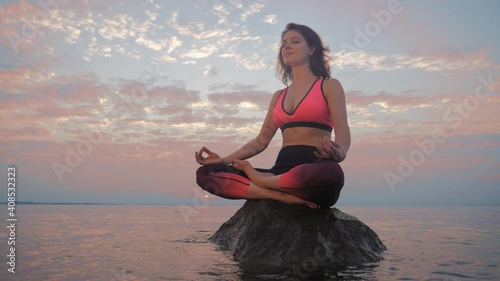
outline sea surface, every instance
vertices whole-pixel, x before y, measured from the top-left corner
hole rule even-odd
[[[152,206],[120,205],[18,205],[16,235],[16,274],[9,273],[7,262],[8,246],[7,211],[2,208],[0,214],[4,221],[0,231],[0,249],[1,253],[0,280],[44,281],[57,280],[103,280],[107,281],[200,280],[500,280],[500,206],[443,206],[369,207],[339,206],[341,210],[357,217],[377,233],[388,249],[380,261],[315,273],[295,275],[269,274],[258,269],[244,269],[225,252],[206,240],[218,227],[232,216],[240,206]]]

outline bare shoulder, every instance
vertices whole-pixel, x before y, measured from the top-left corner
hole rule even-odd
[[[273,100],[278,98],[281,93],[284,89],[282,89],[275,91],[275,93],[273,95]]]
[[[274,106],[278,99],[281,93],[284,89],[279,89],[281,90],[278,90],[274,93],[272,98],[271,101],[270,105],[273,106]]]
[[[340,97],[344,95],[344,91],[340,81],[334,78],[331,78],[323,81],[323,91],[326,97]]]

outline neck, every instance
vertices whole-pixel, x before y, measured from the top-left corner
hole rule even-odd
[[[293,77],[293,81],[291,82],[298,82],[309,81],[313,79],[316,79],[317,77],[311,70],[308,64],[302,64],[304,65],[297,66],[292,68]]]

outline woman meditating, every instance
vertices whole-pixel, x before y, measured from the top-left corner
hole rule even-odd
[[[287,87],[274,93],[261,129],[257,137],[226,157],[222,157],[203,146],[195,155],[196,161],[202,165],[197,171],[197,184],[205,190],[215,195],[229,199],[271,199],[290,204],[304,204],[312,208],[328,208],[336,203],[344,183],[344,175],[339,163],[345,159],[350,145],[350,131],[348,126],[344,91],[339,81],[330,77],[330,66],[329,49],[324,46],[318,34],[307,26],[289,23],[281,35],[281,45],[278,57],[278,72]],[[279,128],[281,130],[283,142],[274,166],[270,169],[255,169],[245,160],[262,152],[269,144]],[[332,142],[332,128],[336,140]]]

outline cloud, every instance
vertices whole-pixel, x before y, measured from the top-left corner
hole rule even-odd
[[[217,83],[209,85],[209,90],[212,91],[219,91],[223,89],[228,89],[232,91],[239,92],[250,92],[255,91],[253,90],[259,86],[257,85],[245,85],[238,82],[234,82],[236,83]]]
[[[157,112],[161,115],[176,115],[180,114],[184,116],[187,116],[192,113],[193,110],[190,107],[184,106],[177,104],[172,104],[165,106],[156,108]]]
[[[413,105],[420,104],[442,99],[443,97],[438,98],[434,96],[402,95],[391,94],[384,92],[380,92],[374,95],[366,95],[361,92],[357,91],[347,91],[346,94],[346,103],[354,105],[364,107],[368,106],[372,104],[378,104],[383,107],[387,105],[395,106],[400,105]]]
[[[32,141],[40,138],[49,137],[54,135],[54,131],[43,128],[35,127],[25,127],[21,128],[17,128],[13,129],[5,128],[0,128],[0,132],[5,140],[14,140],[18,141],[23,140],[30,140]]]
[[[264,22],[268,24],[273,25],[277,24],[277,16],[275,15],[266,15],[263,21]]]
[[[449,136],[492,133],[500,130],[500,126],[494,117],[500,104],[500,99],[492,95],[482,100],[471,94],[466,95],[462,94],[441,93],[427,94],[418,94],[418,90],[413,90],[414,94],[391,94],[383,92],[372,95],[367,95],[360,92],[352,91],[346,91],[346,101],[350,125],[355,139],[378,139],[382,142],[401,142],[408,141],[412,138],[431,135],[434,129],[442,130]],[[380,133],[386,131],[395,134],[387,138],[380,139]]]
[[[127,28],[128,24],[134,19],[131,16],[123,14],[117,14],[112,19],[108,18],[102,18],[102,25],[99,25],[97,30],[100,35],[105,39],[109,41],[115,39],[127,39],[129,35],[129,32]],[[141,31],[147,31],[147,27],[146,29]]]
[[[230,22],[226,19],[230,12],[242,9],[244,17],[257,13],[264,7],[262,4],[255,4],[245,7],[235,2],[218,2],[216,1],[210,9],[219,19],[219,25],[211,25],[210,21],[188,20],[183,21],[179,20],[181,11],[173,11],[166,23],[173,28],[177,35],[184,43],[184,48],[182,52],[178,52],[178,57],[184,59],[183,64],[196,64],[197,60],[204,59],[215,55],[221,58],[227,58],[247,69],[256,70],[272,68],[275,64],[261,58],[259,54],[243,55],[239,49],[249,46],[250,43],[253,48],[259,48],[262,44],[264,39],[260,36],[252,36],[245,26],[240,26],[239,22]],[[177,61],[175,56],[169,56],[164,59],[173,62]]]
[[[227,37],[229,30],[215,26],[213,28],[209,28],[206,22],[196,21],[179,22],[178,18],[179,14],[179,11],[174,11],[171,16],[168,20],[167,23],[177,31],[179,35],[186,37],[190,37],[197,40],[212,39],[222,37]]]
[[[247,110],[267,111],[268,106],[270,101],[272,97],[272,93],[264,92],[248,91],[250,92],[240,92],[218,93],[208,94],[208,100],[213,103],[218,104],[223,104],[227,105],[231,107],[241,107],[243,103]]]
[[[66,38],[66,41],[71,44],[75,44],[79,38],[81,33],[81,30],[78,29],[71,26],[69,26],[67,27],[68,35]]]
[[[264,4],[258,3],[251,3],[247,8],[241,15],[241,21],[245,22],[249,16],[259,13],[265,6]]]
[[[212,65],[206,65],[203,72],[204,76],[209,76],[213,77],[218,75],[219,71],[220,71],[219,68]]]
[[[406,69],[419,69],[436,72],[445,71],[458,71],[456,70],[468,71],[487,70],[498,69],[499,65],[490,59],[491,53],[488,49],[481,48],[470,52],[452,51],[434,51],[426,53],[415,53],[392,55],[375,55],[363,50],[353,51],[341,51],[333,54],[333,63],[336,68],[343,69],[349,67],[354,67],[358,69],[370,70],[375,71],[379,70],[388,71]]]
[[[180,55],[182,58],[195,59],[205,58],[218,51],[218,47],[215,45],[206,45],[201,47],[193,49],[192,49]]]
[[[215,1],[211,9],[212,13],[218,17],[218,24],[224,24],[228,23],[228,17],[230,14],[229,7],[221,2],[217,1]]]
[[[88,30],[88,26],[92,24],[92,20],[84,15],[88,8],[82,1],[69,1],[66,3],[60,3],[56,1],[48,2],[31,3],[24,0],[14,3],[9,3],[6,9],[0,6],[0,16],[5,24],[0,25],[0,33],[6,35],[8,40],[2,40],[2,45],[11,47],[16,54],[19,51],[25,52],[37,48],[41,49],[46,48],[52,38],[53,39],[52,35],[59,32],[64,33],[63,38],[70,44],[74,44],[80,37],[83,30]]]
[[[87,47],[84,51],[86,55],[84,60],[91,61],[94,56],[110,58],[115,52],[124,55],[137,59],[139,53],[133,48],[143,46],[154,51],[165,51],[169,54],[184,43],[177,36],[162,32],[166,26],[156,23],[157,12],[154,7],[141,14],[117,14],[107,17],[99,9],[105,10],[110,7],[101,7],[97,4],[92,4],[93,11],[86,5],[71,3],[67,5],[59,5],[54,9],[48,12],[43,10],[43,6],[34,5],[22,0],[20,4],[10,3],[7,9],[0,12],[8,17],[7,21],[15,27],[8,29],[4,26],[0,27],[0,33],[7,34],[18,41],[17,47],[28,50],[35,46],[54,43],[49,41],[55,37],[56,32],[64,33],[65,42],[69,44],[76,44],[78,40],[82,40],[82,44],[87,42]],[[27,23],[33,31],[33,35],[27,35],[20,31],[25,30]],[[158,33],[165,34],[163,38],[158,39]],[[3,46],[11,43],[2,40]],[[136,46],[130,46],[130,42],[135,42]]]
[[[193,152],[205,144],[222,155],[227,155],[258,134],[273,93],[261,87],[268,87],[270,81],[255,79],[260,85],[248,85],[227,82],[240,80],[221,77],[222,65],[230,64],[236,75],[248,75],[258,77],[274,67],[276,38],[262,33],[262,28],[275,29],[278,17],[263,4],[226,0],[199,2],[162,7],[149,1],[136,6],[115,0],[104,2],[68,1],[52,11],[45,12],[39,3],[22,0],[0,6],[0,41],[4,65],[0,72],[0,133],[4,136],[0,141],[0,157],[4,162],[19,165],[28,180],[36,181],[36,188],[27,186],[27,195],[40,194],[53,188],[61,195],[71,191],[105,193],[140,190],[170,196],[192,196],[190,187],[195,187],[194,172],[198,165],[194,161]],[[383,172],[398,167],[398,157],[416,148],[415,141],[430,136],[434,129],[442,129],[448,138],[418,170],[430,175],[447,174],[445,178],[465,178],[467,172],[475,179],[495,179],[497,136],[500,129],[497,116],[500,100],[497,94],[500,83],[495,81],[489,89],[493,96],[479,102],[477,108],[472,98],[476,82],[470,76],[496,71],[499,67],[494,58],[492,49],[485,48],[469,49],[465,46],[431,49],[427,47],[412,52],[378,53],[367,50],[347,49],[334,53],[336,68],[378,71],[419,70],[445,76],[431,85],[425,76],[421,83],[425,89],[389,87],[362,88],[358,91],[347,91],[346,95],[353,142],[348,159],[343,163],[350,187],[363,184],[360,173],[384,188]],[[101,135],[102,139],[65,178],[64,183],[60,184],[51,166],[54,161],[66,164],[68,152],[82,146],[92,133]],[[251,159],[263,167],[271,166],[281,144],[279,134],[261,158]],[[146,61],[165,66],[161,74],[157,67],[155,77],[143,76]],[[360,16],[369,15],[368,9],[378,9],[376,4],[356,4],[354,8]],[[412,30],[400,26],[399,18],[394,17],[393,29]],[[190,73],[194,73],[194,78],[207,80],[193,86]],[[22,26],[32,28],[30,34]]]
[[[202,122],[205,117],[193,116],[193,104],[200,101],[199,93],[175,86],[167,86],[147,88],[145,84],[135,81],[120,81],[119,85],[113,86],[100,84],[93,76],[83,75],[78,77],[63,75],[52,75],[42,76],[38,79],[26,79],[26,77],[40,75],[38,68],[22,69],[3,70],[0,74],[0,81],[4,81],[6,86],[0,96],[0,117],[4,122],[0,127],[4,132],[8,132],[10,139],[25,139],[29,136],[47,140],[56,139],[67,141],[80,137],[80,130],[88,131],[97,130],[105,132],[113,131],[113,139],[120,142],[127,141],[133,141],[148,143],[152,139],[146,134],[137,140],[131,137],[149,130],[158,129],[159,125],[154,121],[162,119],[169,121],[169,126],[162,128],[163,135],[169,135],[177,123]],[[18,125],[16,131],[8,125],[14,122]],[[15,108],[15,115],[9,113]]]

